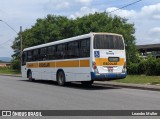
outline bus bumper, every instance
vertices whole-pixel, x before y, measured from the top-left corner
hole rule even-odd
[[[106,73],[100,74],[96,74],[93,72],[91,72],[91,79],[94,80],[107,80],[118,79],[122,79],[126,77],[127,75],[127,73]]]

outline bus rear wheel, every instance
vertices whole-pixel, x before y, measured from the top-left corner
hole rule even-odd
[[[57,79],[58,85],[63,86],[65,85],[65,75],[63,71],[59,71],[57,75]]]
[[[92,85],[94,81],[93,80],[91,81],[81,81],[81,84],[84,86],[91,86]]]

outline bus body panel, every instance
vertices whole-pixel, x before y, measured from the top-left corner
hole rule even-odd
[[[91,73],[92,80],[111,79],[120,79],[125,78],[127,74],[126,73],[126,68],[124,68],[125,62],[126,64],[125,56],[121,55],[116,55],[116,54],[114,55],[109,55],[104,58],[105,57],[94,58],[93,62],[95,62],[97,68],[95,69],[97,70],[93,70]],[[114,57],[119,58],[119,61],[117,62],[109,62],[108,58],[111,58],[109,57]],[[101,55],[101,50],[100,53]],[[126,53],[121,53],[124,54]]]
[[[92,54],[93,58],[93,61],[92,61],[95,66],[94,67],[96,66],[96,68],[92,70],[91,74],[92,80],[115,79],[121,79],[126,77],[126,57],[125,48],[122,47],[117,45],[119,47],[111,47],[110,45],[106,46],[112,48],[112,49],[107,48],[105,49],[94,49],[99,42],[101,42],[102,46],[104,47],[105,42],[99,41],[97,40],[101,40],[103,39],[95,39],[98,41],[93,41],[93,50]],[[120,38],[116,40],[118,41],[119,39],[119,43],[121,39],[121,44],[125,45],[124,44],[124,41],[122,36],[117,36],[120,37]],[[103,40],[106,40],[105,37]],[[115,37],[114,40],[116,41]],[[98,33],[97,37],[99,35]],[[93,40],[95,40],[94,38]]]
[[[126,71],[125,62],[126,64],[125,47],[123,50],[109,49],[95,49],[94,46],[94,38],[97,34],[100,35],[110,35],[122,37],[121,35],[108,33],[92,33],[88,34],[71,38],[54,42],[41,45],[28,48],[24,49],[24,53],[35,49],[39,49],[44,47],[48,47],[74,41],[77,41],[83,39],[89,38],[90,40],[90,53],[89,57],[81,58],[82,57],[78,58],[62,59],[56,60],[34,61],[26,61],[26,65],[23,65],[21,69],[23,78],[27,78],[27,71],[30,70],[32,71],[32,77],[39,80],[51,80],[55,81],[57,80],[56,75],[57,77],[58,70],[60,70],[64,71],[66,82],[77,81],[85,81],[109,79],[114,79],[125,78],[126,76]],[[109,60],[113,60],[113,61],[111,61]],[[114,60],[118,60],[116,61],[114,61]],[[81,49],[84,50],[86,49]]]
[[[56,81],[56,77],[58,70],[63,70],[65,74],[66,82],[75,81],[87,81],[91,80],[90,69],[90,59],[88,58],[82,58],[84,59],[72,60],[74,59],[66,60],[53,61],[37,62],[31,62],[27,63],[26,71],[22,71],[24,75],[21,77],[28,77],[24,74],[27,74],[27,70],[31,70],[32,72],[32,77],[39,80],[51,80]]]
[[[112,50],[94,50],[94,52],[99,52],[100,56],[99,57],[95,57],[94,60],[96,62],[97,68],[100,74],[101,73],[111,73],[111,71],[110,72],[109,68],[113,68],[113,72],[112,73],[121,73],[124,65],[126,61],[125,60],[125,52],[123,49],[122,51],[114,50],[110,51]],[[109,61],[109,58],[118,58],[119,60],[120,61],[113,62]]]

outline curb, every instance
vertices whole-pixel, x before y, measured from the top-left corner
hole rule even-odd
[[[124,88],[136,89],[147,90],[156,91],[160,91],[160,86],[153,85],[149,85],[145,84],[144,85],[140,84],[129,84],[123,83],[109,82],[101,82],[95,81],[94,83],[97,85],[110,86]]]
[[[95,81],[94,84],[102,86],[109,86],[116,87],[125,88],[136,89],[147,90],[156,91],[160,91],[160,86],[155,85],[151,85],[143,84],[145,85],[139,84],[131,84],[121,83],[106,81]],[[0,75],[5,76],[17,77],[21,77],[21,75],[17,75],[7,74],[0,74]]]

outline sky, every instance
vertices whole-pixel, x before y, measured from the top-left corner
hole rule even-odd
[[[17,34],[18,33],[15,33],[20,31],[20,26],[22,26],[22,29],[30,28],[35,24],[37,19],[40,18],[45,18],[48,14],[61,15],[66,16],[69,18],[75,19],[77,17],[81,17],[88,14],[98,12],[105,12],[103,11],[109,12],[134,2],[138,0],[1,0],[0,5],[0,20],[4,20],[2,21],[4,22],[0,21],[0,57],[10,57],[13,53],[13,49],[12,51],[11,46]],[[149,44],[153,44],[160,43],[160,0],[141,0],[141,1],[137,3],[127,7],[111,13],[110,15],[112,16],[117,15],[124,18],[128,19],[128,23],[133,23],[135,28],[135,32],[136,42],[137,45]]]

